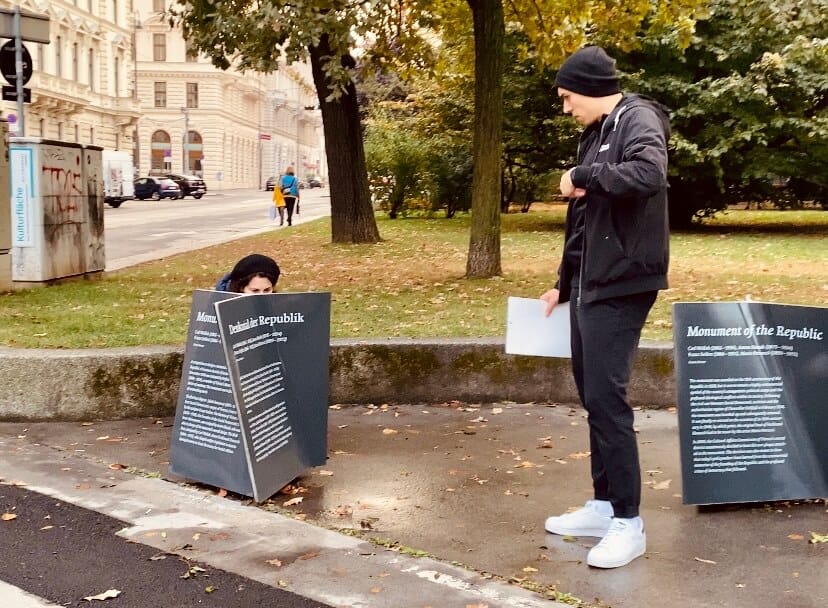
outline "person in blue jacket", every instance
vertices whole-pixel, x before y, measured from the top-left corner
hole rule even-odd
[[[295,210],[298,216],[299,210],[299,180],[295,175],[293,167],[287,167],[285,174],[280,177],[279,186],[285,198],[287,213],[287,222],[289,226],[292,225],[292,217]]]
[[[230,273],[223,276],[218,282],[215,288],[218,291],[224,291],[247,294],[272,293],[275,289],[276,284],[280,275],[280,269],[277,263],[270,257],[259,254],[251,254],[238,261]]]

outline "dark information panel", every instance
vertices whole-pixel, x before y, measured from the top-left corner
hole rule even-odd
[[[327,456],[327,419],[329,391],[330,293],[303,293],[247,296],[219,302],[216,307],[221,335],[239,418],[256,501],[265,500],[309,467],[324,464]]]
[[[170,471],[178,475],[253,497],[258,501],[265,500],[309,467],[324,464],[327,454],[327,431],[330,293],[274,294],[243,296],[225,292],[195,291],[193,299],[181,385],[171,447]]]
[[[828,309],[752,302],[729,303],[674,303],[673,320],[684,504],[710,504],[828,497]]]
[[[196,290],[193,295],[181,382],[171,444],[170,470],[177,475],[229,490],[247,496],[252,496],[252,485],[244,452],[238,417],[214,304],[223,300],[241,297],[235,293]]]

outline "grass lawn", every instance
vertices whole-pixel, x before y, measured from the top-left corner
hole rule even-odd
[[[147,344],[184,344],[192,289],[209,289],[242,256],[254,251],[274,256],[282,269],[279,291],[331,291],[333,299],[332,330],[333,337],[413,337],[504,336],[507,296],[536,297],[552,285],[563,244],[564,205],[535,205],[529,214],[512,214],[502,217],[502,277],[485,280],[464,280],[470,218],[378,220],[383,243],[355,246],[331,245],[328,219],[267,233],[106,274],[100,279],[67,281],[51,286],[0,295],[0,346],[48,348],[109,347]],[[662,292],[643,332],[646,339],[672,340],[670,308],[674,301],[736,301],[748,296],[758,301],[825,306],[828,302],[828,213],[821,211],[738,211],[707,221],[700,231],[672,234],[670,289]]]

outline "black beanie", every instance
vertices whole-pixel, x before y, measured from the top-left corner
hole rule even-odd
[[[269,257],[259,254],[251,254],[238,261],[231,272],[230,277],[230,282],[238,282],[252,275],[261,274],[268,278],[275,287],[280,274],[280,270],[276,262]]]
[[[555,85],[581,95],[589,97],[603,97],[615,94],[620,92],[619,80],[615,68],[615,60],[608,56],[602,47],[590,46],[579,50],[567,58],[557,73]]]

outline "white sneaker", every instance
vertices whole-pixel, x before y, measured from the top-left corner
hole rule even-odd
[[[587,558],[587,565],[599,568],[615,568],[624,566],[645,553],[646,547],[646,535],[643,529],[643,522],[639,516],[635,518],[613,518],[608,531],[601,541],[589,551]]]
[[[612,505],[607,501],[588,500],[584,506],[572,512],[547,518],[545,525],[546,531],[555,534],[563,535],[603,537],[609,529],[612,522]]]

